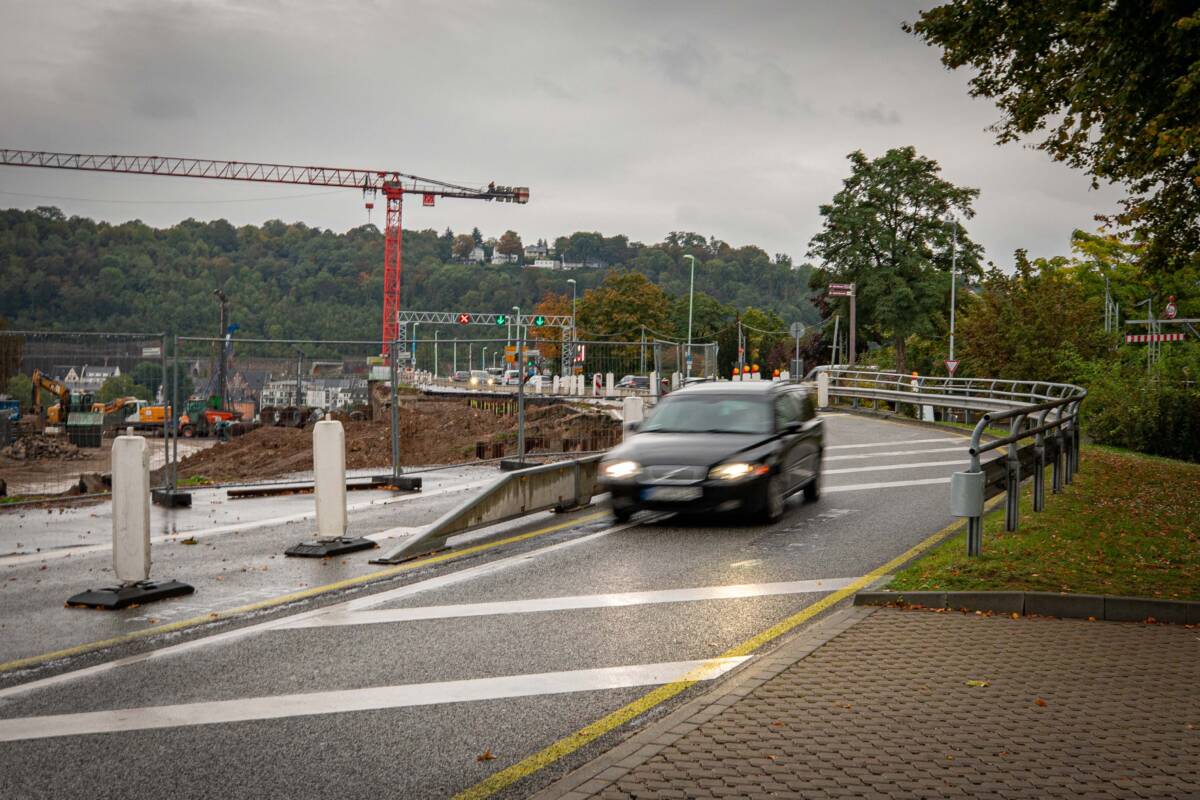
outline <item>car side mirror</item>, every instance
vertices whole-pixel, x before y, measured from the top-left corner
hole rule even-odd
[[[803,423],[798,421],[789,421],[785,427],[785,432],[792,434],[799,433],[803,428]]]

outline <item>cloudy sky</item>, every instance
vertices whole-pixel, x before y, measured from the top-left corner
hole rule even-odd
[[[586,229],[655,243],[671,230],[689,230],[802,258],[819,223],[818,205],[829,200],[847,173],[846,153],[860,148],[873,157],[894,146],[910,145],[941,163],[946,179],[982,190],[969,230],[995,262],[1007,266],[1017,246],[1039,256],[1066,253],[1072,228],[1094,228],[1093,215],[1113,208],[1120,193],[1111,188],[1091,191],[1087,177],[1020,145],[996,146],[986,128],[997,116],[992,104],[966,96],[967,74],[946,72],[934,51],[899,28],[931,2],[641,2],[498,0],[336,2],[276,0],[111,0],[104,2],[2,0],[6,23],[0,31],[0,147],[75,152],[168,155],[397,170],[458,182],[529,185],[529,206],[446,200],[432,209],[406,204],[405,227],[468,230],[477,224],[489,236],[513,227],[528,241]],[[275,217],[341,231],[367,222],[362,198],[352,191],[0,167],[0,207],[61,206],[67,213],[114,221],[138,218],[161,227],[189,217],[256,224]]]

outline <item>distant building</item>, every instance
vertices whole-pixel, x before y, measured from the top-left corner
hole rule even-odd
[[[539,242],[539,243],[526,246],[524,249],[524,255],[526,259],[533,260],[546,258],[549,254],[549,249],[546,245]]]
[[[466,261],[482,264],[485,263],[487,259],[485,249],[481,246],[476,246],[471,252]]]
[[[519,260],[519,256],[512,254],[512,255],[501,253],[498,249],[493,251],[491,262],[493,264],[504,264],[517,263]]]
[[[527,267],[541,269],[559,270],[563,267],[557,259],[541,258],[535,260],[531,263],[526,264]]]

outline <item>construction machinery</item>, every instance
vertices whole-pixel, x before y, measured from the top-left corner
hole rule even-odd
[[[368,170],[152,156],[99,155],[0,149],[0,165],[230,180],[250,182],[339,187],[361,190],[368,197],[366,208],[370,211],[379,192],[383,193],[386,203],[384,284],[381,345],[385,355],[400,335],[398,316],[401,299],[402,242],[401,215],[403,197],[407,194],[421,194],[423,206],[433,206],[437,197],[461,198],[526,204],[529,198],[528,187],[499,186],[493,182],[484,187],[469,187],[389,170]]]
[[[196,437],[205,438],[230,428],[229,432],[235,434],[243,432],[240,428],[236,432],[232,429],[241,416],[236,413],[212,407],[203,400],[188,400],[179,419],[179,434],[186,438]]]
[[[34,370],[31,377],[33,385],[31,404],[34,413],[40,418],[44,417],[45,424],[57,426],[66,424],[72,412],[80,412],[91,411],[94,404],[93,397],[90,393],[72,393],[65,384],[38,370]],[[41,401],[42,391],[48,392],[58,398],[58,403],[43,409]]]

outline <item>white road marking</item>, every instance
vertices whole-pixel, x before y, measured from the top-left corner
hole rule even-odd
[[[151,544],[175,543],[184,538],[201,539],[224,534],[247,531],[315,518],[315,508],[311,511],[277,517],[219,526],[202,530],[182,531],[151,537]],[[42,552],[24,553],[0,557],[0,566],[14,565],[23,563],[38,562],[97,553],[111,552],[111,542],[103,544],[59,548]],[[363,509],[434,497],[459,491],[476,489],[491,483],[495,479],[488,479],[395,497],[382,498],[360,503],[348,505],[347,512],[352,513]]]
[[[18,741],[56,737],[272,719],[555,694],[668,684],[682,679],[706,681],[719,677],[751,657],[749,656],[625,666],[487,678],[262,697],[0,720],[0,741]]]
[[[951,482],[951,477],[947,476],[942,478],[936,478],[888,482],[858,484],[839,486],[822,486],[821,493],[831,493],[906,487],[940,484],[947,484]]]
[[[822,474],[827,475],[857,473],[872,471],[883,471],[899,469],[908,469],[969,464],[970,460],[964,459],[956,460],[880,465],[829,470],[823,469]]]
[[[539,598],[520,600],[333,613],[307,619],[282,628],[311,628],[329,626],[386,623],[494,615],[534,613],[578,609],[599,608],[793,594],[830,592],[854,583],[856,577],[768,583],[721,585],[679,589]]]
[[[824,456],[823,461],[865,460],[883,457],[933,454],[951,452],[966,453],[968,448],[964,442],[964,446],[916,450],[903,450],[834,456]]]
[[[282,627],[322,614],[367,608],[393,599],[455,584],[524,563],[546,554],[587,542],[639,525],[641,521],[626,523],[535,550],[400,587],[396,589],[309,611],[194,639],[131,656],[0,689],[0,703],[11,697],[85,677],[92,677],[125,666],[149,660],[176,655],[213,644],[228,642]]]
[[[827,446],[825,450],[854,449],[870,448],[872,447],[905,445],[939,443],[956,442],[969,442],[969,437],[945,437],[941,438],[920,439],[869,443],[859,444],[835,445]]]

